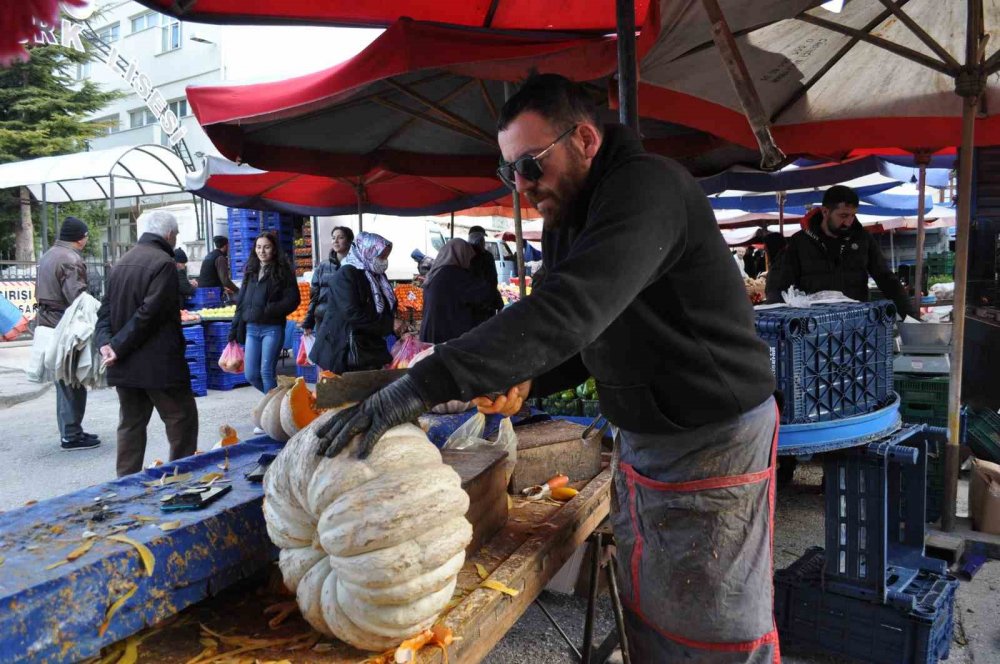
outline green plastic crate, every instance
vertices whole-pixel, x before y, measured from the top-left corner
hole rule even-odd
[[[968,443],[976,457],[981,459],[1000,463],[1000,416],[989,409],[970,409],[968,421]]]
[[[585,417],[597,417],[600,413],[600,404],[599,400],[593,399],[584,399],[580,401],[581,407],[581,414]]]

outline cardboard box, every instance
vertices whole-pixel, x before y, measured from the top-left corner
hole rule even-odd
[[[970,486],[970,512],[974,530],[986,533],[1000,535],[1000,465],[978,459],[973,459],[973,463]]]

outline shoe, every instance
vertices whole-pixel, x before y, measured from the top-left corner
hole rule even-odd
[[[264,435],[265,431],[261,428],[257,426],[255,426],[253,430],[253,434],[258,435]]]
[[[70,440],[62,440],[61,447],[64,451],[72,451],[96,448],[101,444],[100,440],[95,437],[93,438],[88,438],[82,435]]]
[[[98,435],[86,432],[82,432],[81,436],[87,439],[98,441],[99,441],[99,437]]]

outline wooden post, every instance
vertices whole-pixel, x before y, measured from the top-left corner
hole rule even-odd
[[[981,80],[981,90],[963,90],[962,140],[959,158],[958,189],[958,212],[956,221],[955,280],[952,343],[948,408],[948,441],[945,454],[942,517],[942,531],[952,531],[955,527],[960,451],[960,422],[965,320],[966,314],[969,236],[971,221],[972,180],[975,118],[980,96],[985,88],[985,80]],[[982,14],[982,0],[969,0],[967,5],[966,66],[975,68],[981,74]]]

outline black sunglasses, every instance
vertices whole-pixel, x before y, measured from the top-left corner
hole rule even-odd
[[[522,157],[510,163],[502,163],[497,170],[497,175],[502,182],[513,191],[516,187],[515,180],[515,172],[522,177],[532,181],[537,181],[542,177],[543,172],[539,162],[557,144],[576,130],[579,125],[575,125],[556,138],[552,143],[536,155]]]

